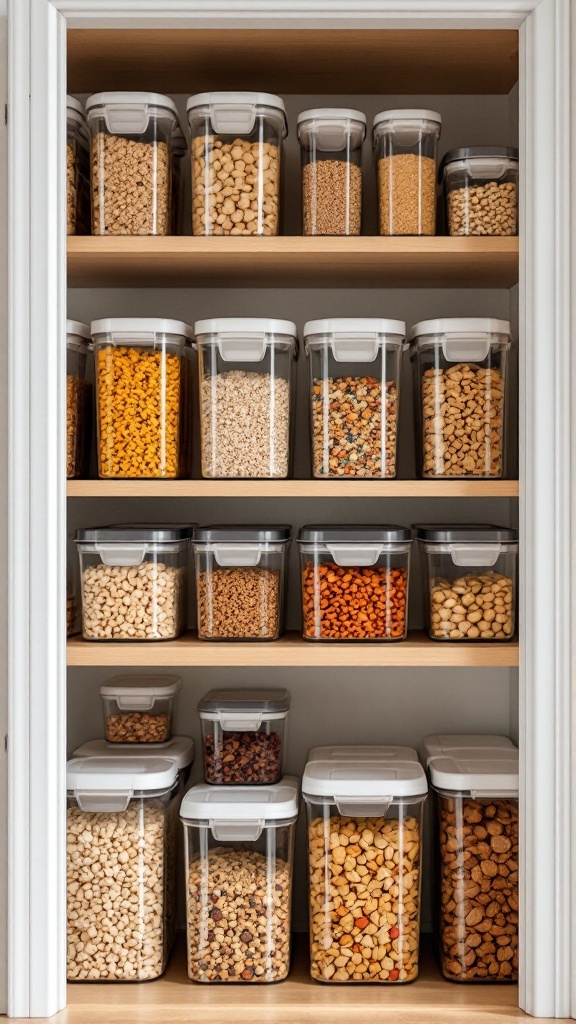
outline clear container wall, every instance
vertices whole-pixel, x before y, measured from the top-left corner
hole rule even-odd
[[[518,162],[492,158],[487,160],[473,159],[458,161],[446,166],[444,172],[444,182],[448,231],[451,236],[466,235],[510,236],[518,235]]]
[[[87,474],[90,452],[92,417],[92,386],[86,378],[86,367],[88,352],[88,346],[69,336],[67,344],[67,374],[66,378],[67,396],[67,478],[78,478]]]
[[[373,132],[377,167],[379,222],[379,235],[434,235],[436,228],[436,171],[437,145],[441,126],[433,122],[425,121],[399,124],[389,123],[378,125]]]
[[[247,724],[235,726],[233,720],[223,716],[223,721],[201,715],[204,767],[204,778],[207,783],[221,785],[268,785],[281,781],[283,766],[286,716],[264,719],[252,729]]]
[[[89,140],[87,132],[83,132],[76,121],[69,120],[67,126],[66,155],[67,205],[67,235],[90,234],[91,227],[90,212],[90,171]]]
[[[172,735],[172,725],[175,695],[158,697],[151,701],[143,700],[146,710],[133,707],[122,706],[122,698],[102,696],[106,742],[123,744],[162,743],[169,741]]]
[[[471,548],[464,559],[456,546],[423,543],[425,581],[424,586],[425,618],[430,636],[434,639],[447,640],[510,640],[514,637],[517,594],[517,568],[518,548],[516,544],[502,545],[498,554],[499,544],[487,565],[481,545],[477,547],[477,562]]]
[[[359,235],[361,228],[362,194],[362,144],[365,129],[357,123],[345,122],[331,126],[321,125],[316,129],[313,122],[307,122],[300,131],[302,176],[303,235]]]
[[[284,631],[287,543],[257,543],[243,546],[250,551],[244,555],[241,544],[237,545],[237,557],[218,554],[216,545],[195,543],[196,588],[199,638],[216,640],[275,640]]]

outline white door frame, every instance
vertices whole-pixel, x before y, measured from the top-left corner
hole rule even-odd
[[[571,689],[575,655],[571,624],[576,605],[573,511],[576,481],[576,397],[571,396],[573,331],[576,322],[574,264],[576,220],[574,194],[576,131],[569,121],[575,106],[574,13],[569,0],[241,0],[9,0],[10,339],[9,580],[9,940],[8,953],[9,1015],[18,1017],[49,1016],[65,1005],[65,541],[65,229],[64,116],[66,27],[375,27],[520,28],[521,262],[520,299],[521,654],[520,695],[521,776],[521,1007],[535,1016],[576,1017],[576,797],[571,752],[576,740]]]

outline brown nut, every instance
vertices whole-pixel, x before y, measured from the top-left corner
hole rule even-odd
[[[92,139],[92,187],[93,235],[166,235],[170,233],[171,211],[169,152],[165,142],[145,142],[101,132]]]
[[[137,566],[108,566],[102,563],[85,568],[82,575],[82,600],[83,636],[87,639],[135,639],[149,640],[175,638],[184,628],[185,590],[185,571],[181,568],[153,562],[144,562]]]
[[[486,369],[469,363],[455,363],[444,369],[428,369],[423,373],[422,386],[423,475],[430,477],[500,477],[503,471],[504,391],[502,375],[496,368]]]
[[[449,191],[447,198],[448,225],[450,235],[486,235],[488,236],[517,235],[517,210],[518,202],[517,187],[514,182],[504,182],[490,181],[481,185],[456,188]]]
[[[514,632],[514,581],[502,574],[491,571],[480,574],[470,573],[451,582],[437,577],[432,583],[430,593],[430,631],[433,638],[461,640],[493,639],[510,640]]]
[[[253,142],[238,138],[228,144],[213,136],[198,136],[192,142],[192,226],[194,235],[277,235],[279,223],[280,154],[277,146],[268,142]]]
[[[221,730],[216,738],[211,732],[205,735],[204,746],[205,779],[208,783],[225,785],[272,784],[279,780],[281,764],[281,738],[279,733],[258,731],[242,732],[227,731]]]
[[[106,732],[106,741],[114,743],[164,743],[170,738],[170,723],[169,716],[165,713],[156,713],[136,711],[130,711],[106,716],[105,724]]]

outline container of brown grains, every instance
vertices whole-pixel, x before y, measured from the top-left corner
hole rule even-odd
[[[436,172],[437,148],[442,122],[441,115],[435,111],[419,109],[397,109],[380,112],[374,119],[373,135],[378,185],[379,217],[379,235],[434,235],[436,228]]]
[[[362,146],[366,133],[366,116],[358,110],[339,108],[318,108],[302,111],[298,117],[298,136],[301,148],[302,170],[303,235],[359,235],[361,226],[362,176]]]
[[[67,235],[90,234],[90,141],[88,125],[82,103],[71,96],[67,96],[67,120],[66,149],[67,184]]]
[[[90,450],[92,409],[92,386],[87,379],[87,363],[92,351],[90,330],[87,325],[73,320],[67,320],[67,442],[67,478],[76,478],[87,474]]]
[[[100,694],[103,705],[106,742],[120,744],[165,743],[171,739],[175,703],[182,684],[181,677],[168,675],[142,675],[138,676],[116,676],[100,686]]]
[[[469,147],[452,150],[445,155],[440,166],[439,176],[444,185],[448,234],[452,236],[467,235],[512,236],[517,234],[519,157],[517,148],[487,146],[483,147]]]
[[[205,778],[207,783],[222,785],[268,785],[279,781],[282,774],[290,701],[289,691],[283,689],[240,689],[236,690],[212,690],[198,703],[198,712],[201,719]]]

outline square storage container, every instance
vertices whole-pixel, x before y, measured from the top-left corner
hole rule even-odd
[[[396,526],[304,526],[298,534],[301,569],[304,638],[314,640],[385,641],[405,639],[407,631],[408,586],[411,539],[410,530]]]
[[[73,320],[66,320],[67,342],[67,478],[76,478],[85,475],[88,470],[90,452],[92,409],[92,386],[87,379],[87,362],[91,354],[91,334],[87,325]]]
[[[338,108],[317,108],[303,111],[298,116],[298,136],[301,148],[302,172],[303,235],[359,235],[361,227],[362,189],[362,146],[366,133],[366,115],[357,110]]]
[[[280,190],[283,140],[288,134],[285,105],[278,96],[257,92],[211,92],[191,96],[186,103],[192,139],[192,235],[277,235],[280,230]]]
[[[143,675],[138,677],[130,676],[116,676],[100,686],[100,695],[103,704],[105,735],[107,742],[115,744],[155,744],[164,743],[171,739],[173,718],[177,696],[182,686],[182,678],[168,675]]]
[[[67,96],[66,174],[67,186],[67,235],[90,234],[90,139],[88,125],[82,103],[73,97]]]
[[[518,544],[518,531],[484,524],[471,525],[423,526],[414,527],[424,558],[424,586],[425,618],[430,638],[442,640],[511,640],[515,630]]]
[[[284,631],[287,551],[292,537],[289,526],[268,527],[257,526],[219,526],[198,528],[194,532],[193,543],[195,558],[198,623],[198,634],[201,639],[222,640],[275,640]]]
[[[295,359],[298,353],[297,328],[291,321],[263,318],[216,318],[196,322],[194,332],[197,340],[202,460],[202,476],[209,478],[287,478],[290,472]]]
[[[188,564],[191,528],[124,525],[77,530],[76,543],[80,560],[83,636],[86,640],[152,640],[175,639],[186,627]]]
[[[98,464],[100,478],[155,478],[174,479],[180,476],[186,464],[186,419],[192,416],[188,380],[191,366],[184,356],[193,336],[192,329],[183,322],[159,318],[113,318],[92,321],[91,330],[95,352]]]
[[[436,228],[436,186],[437,148],[441,130],[442,116],[435,111],[420,109],[396,109],[381,112],[374,117],[373,136],[378,186],[379,235],[434,235]]]
[[[418,461],[421,475],[426,478],[458,477],[501,478],[505,473],[506,431],[507,354],[510,348],[510,325],[508,321],[485,318],[460,318],[424,321],[415,325],[410,332],[417,415]]]
[[[195,754],[195,744],[192,738],[184,736],[175,736],[165,743],[130,744],[110,743],[101,738],[88,741],[78,747],[73,753],[73,758],[111,757],[136,758],[161,758],[171,761],[176,765],[177,771],[178,795],[183,796],[185,788],[190,776]]]
[[[177,771],[175,762],[160,758],[127,758],[110,756],[72,759],[67,766],[67,977],[69,981],[141,981],[159,977],[164,971],[175,934],[176,865],[178,832],[178,796]]]
[[[414,761],[419,764],[418,754],[414,748],[401,746],[365,745],[336,745],[330,746],[313,747],[309,752],[307,761],[348,761],[365,762],[384,761],[388,763],[395,761]]]
[[[468,147],[449,151],[442,160],[439,175],[444,187],[448,233],[453,236],[464,235],[487,235],[492,236],[517,235],[519,155],[516,148],[487,146],[483,147]]]
[[[171,230],[171,206],[172,137],[178,122],[177,107],[168,96],[146,92],[102,92],[89,97],[86,106],[91,135],[92,196],[92,225],[94,235],[169,235]]]
[[[312,471],[315,478],[392,478],[396,476],[401,360],[406,333],[406,324],[397,320],[353,318],[338,318],[307,322],[304,328],[305,347],[310,369],[310,411]]]
[[[387,762],[378,758],[371,762],[365,760],[317,761],[307,763],[302,783],[308,826],[311,976],[315,981],[399,983],[415,980],[418,971],[420,903],[422,860],[422,810],[428,787],[422,767],[415,760]]]
[[[284,980],[290,971],[291,911],[294,835],[298,812],[298,780],[287,776],[279,784],[255,790],[252,786],[230,790],[203,784],[192,787],[182,801],[181,818],[184,824],[187,907],[188,974],[193,981],[204,982],[262,983]]]
[[[426,737],[422,744],[424,759],[427,768],[432,758],[437,757],[449,756],[455,752],[460,756],[466,757],[471,750],[475,753],[487,751],[491,754],[496,753],[505,757],[510,757],[510,751],[517,750],[516,746],[510,738],[501,735],[481,734],[438,734]]]
[[[197,704],[202,730],[205,782],[218,785],[269,785],[277,782],[282,778],[290,698],[288,691],[279,689],[241,689],[237,690],[212,690]]]

